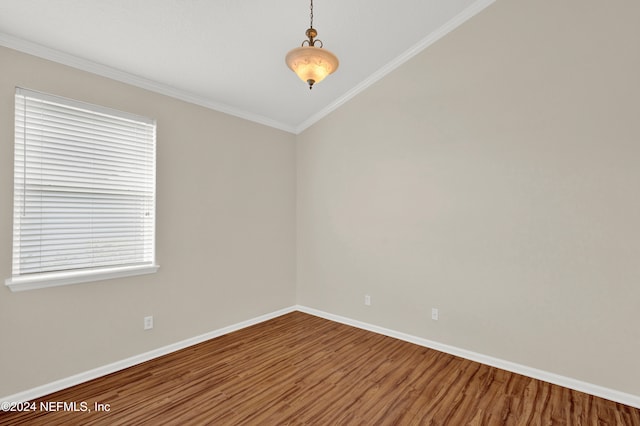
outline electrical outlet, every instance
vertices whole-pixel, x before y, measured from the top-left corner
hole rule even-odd
[[[371,296],[369,295],[365,295],[364,299],[364,303],[366,306],[370,306],[371,304]]]
[[[148,316],[144,317],[144,330],[148,330],[153,328],[153,316]]]
[[[437,321],[439,318],[439,312],[437,308],[432,308],[431,313],[431,319]]]

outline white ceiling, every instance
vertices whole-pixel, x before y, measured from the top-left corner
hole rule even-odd
[[[0,0],[0,44],[143,87],[287,131],[298,133],[493,2],[489,0],[314,0],[314,27],[325,46],[340,58],[339,70],[311,90],[285,65],[284,58],[288,50],[299,46],[309,25],[309,0]]]

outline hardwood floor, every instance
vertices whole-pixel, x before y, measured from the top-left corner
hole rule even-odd
[[[488,425],[640,425],[640,410],[370,332],[354,328],[298,312],[294,312],[77,386],[47,396],[34,402],[36,411],[23,413],[0,413],[0,425],[157,425],[161,424],[196,425]],[[110,411],[96,411],[96,403],[103,404]],[[47,412],[40,407],[41,401],[45,407],[63,410]]]

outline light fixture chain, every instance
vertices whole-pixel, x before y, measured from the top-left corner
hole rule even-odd
[[[313,0],[311,0],[310,3],[310,28],[313,28]]]

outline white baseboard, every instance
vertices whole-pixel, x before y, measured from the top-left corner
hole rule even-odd
[[[547,382],[637,408],[640,408],[640,396],[630,394],[607,388],[534,368],[478,353],[414,336],[348,318],[332,314],[304,306],[297,305],[295,309],[302,312],[358,328],[370,331],[433,349],[463,358]]]
[[[100,367],[62,379],[25,391],[4,397],[0,397],[0,404],[6,402],[25,402],[101,377],[124,369],[159,357],[197,344],[268,320],[291,312],[296,311],[296,307],[292,306],[219,329],[138,355]]]
[[[22,392],[0,398],[0,404],[4,402],[20,402],[29,401],[124,369],[191,346],[271,319],[297,310],[309,314],[344,324],[402,340],[484,364],[586,393],[640,409],[640,396],[630,394],[592,384],[519,364],[444,344],[377,326],[304,306],[296,305],[257,317],[169,345],[135,356]]]

